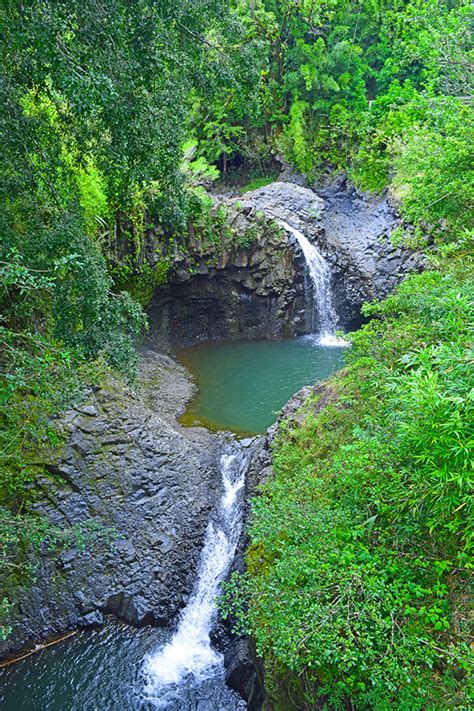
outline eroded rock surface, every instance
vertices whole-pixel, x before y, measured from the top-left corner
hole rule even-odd
[[[302,254],[297,254],[277,223],[245,201],[220,197],[215,212],[222,206],[226,209],[228,234],[217,242],[209,241],[193,230],[188,235],[185,249],[176,255],[168,286],[157,291],[148,309],[150,320],[150,332],[154,345],[162,349],[214,340],[236,340],[244,338],[278,338],[288,337],[305,331],[305,313],[304,260]]]
[[[325,202],[322,218],[324,239],[318,242],[322,252],[331,265],[333,274],[333,289],[336,309],[342,325],[350,324],[357,316],[363,302],[386,297],[408,273],[419,271],[424,267],[421,256],[406,248],[392,245],[390,236],[401,221],[385,196],[375,196],[361,195],[344,183],[334,185],[322,192]]]
[[[357,324],[362,303],[387,296],[407,273],[422,269],[420,257],[407,248],[393,246],[389,236],[400,223],[397,215],[384,196],[361,195],[343,180],[321,190],[321,197],[309,188],[287,182],[276,182],[248,194],[242,204],[244,210],[262,211],[269,219],[282,220],[304,233],[310,241],[316,244],[331,266],[333,297],[339,320],[339,326],[346,329]],[[299,247],[289,234],[288,239],[296,255],[300,254]]]
[[[218,464],[220,438],[200,428],[181,429],[174,417],[189,397],[193,388],[184,369],[165,356],[148,354],[143,366],[140,386],[135,392],[114,383],[91,394],[85,403],[68,412],[65,422],[66,445],[62,462],[49,466],[50,476],[41,482],[44,494],[35,507],[60,528],[92,520],[110,534],[82,548],[75,547],[63,551],[45,550],[30,586],[19,594],[13,617],[13,633],[4,645],[4,654],[16,649],[26,642],[82,625],[101,624],[104,613],[112,613],[132,624],[168,625],[185,602],[191,590],[210,512],[221,494],[221,482]]]

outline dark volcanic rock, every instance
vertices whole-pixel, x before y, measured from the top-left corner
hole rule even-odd
[[[65,419],[67,442],[62,462],[48,467],[51,475],[40,482],[45,495],[34,506],[60,528],[92,520],[109,533],[92,543],[60,552],[50,549],[44,551],[30,587],[19,594],[13,617],[13,632],[3,647],[3,653],[9,653],[29,641],[77,626],[92,626],[102,623],[104,613],[112,613],[134,625],[167,625],[185,603],[191,590],[210,510],[222,492],[218,462],[220,439],[202,429],[182,429],[175,421],[176,412],[190,396],[193,388],[184,370],[167,357],[149,354],[144,361],[140,388],[134,392],[116,383],[91,394],[87,402],[70,411]]]
[[[263,672],[261,669],[261,661],[256,658],[251,641],[245,638],[240,638],[230,645],[225,654],[226,678],[226,682],[228,686],[238,692],[241,697],[247,702],[247,707],[248,711],[259,711],[262,707],[264,701],[263,680]]]
[[[331,266],[333,298],[341,328],[350,329],[359,325],[362,302],[386,296],[407,272],[422,269],[419,258],[409,250],[393,246],[389,238],[399,219],[384,197],[371,198],[359,195],[343,181],[325,189],[323,198],[307,187],[290,182],[277,181],[240,197],[216,196],[215,213],[224,208],[228,235],[217,241],[207,241],[191,228],[184,250],[176,255],[168,286],[157,291],[149,307],[152,339],[162,348],[190,345],[200,341],[287,337],[308,333],[312,327],[307,306],[312,290],[311,281],[306,277],[304,256],[293,235],[281,226],[282,221],[304,233],[320,250]]]
[[[385,197],[361,195],[344,180],[321,191],[322,198],[308,188],[286,182],[276,182],[248,194],[242,204],[244,210],[261,210],[269,219],[282,220],[303,232],[309,240],[317,245],[331,266],[333,295],[340,327],[347,329],[358,324],[362,303],[387,296],[407,273],[421,270],[423,266],[420,257],[406,248],[394,247],[390,240],[391,233],[399,224],[399,219]],[[289,242],[296,254],[300,254],[299,248],[289,234]]]
[[[341,325],[348,326],[357,321],[362,302],[386,297],[408,273],[422,270],[424,266],[421,257],[407,248],[393,246],[390,240],[391,233],[400,223],[397,215],[385,196],[360,195],[343,182],[341,186],[336,184],[324,190],[325,208],[322,218],[324,229],[324,239],[318,242],[323,254],[332,266],[335,305]]]
[[[157,291],[149,306],[150,332],[154,345],[162,349],[213,340],[235,340],[245,338],[281,338],[305,331],[304,259],[301,254],[297,254],[278,224],[242,200],[220,198],[227,210],[229,226],[232,236],[218,244],[207,242],[191,231],[184,253],[176,257],[168,286]]]

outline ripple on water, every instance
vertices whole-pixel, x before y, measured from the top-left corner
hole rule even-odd
[[[3,711],[152,711],[158,708],[170,711],[209,711],[216,708],[226,711],[235,711],[247,708],[239,696],[226,687],[221,670],[215,676],[185,690],[180,686],[170,687],[167,691],[167,698],[155,702],[146,699],[143,693],[145,682],[143,660],[169,638],[170,634],[156,628],[145,628],[137,629],[121,623],[109,621],[101,630],[86,631],[39,652],[0,671],[0,706]]]

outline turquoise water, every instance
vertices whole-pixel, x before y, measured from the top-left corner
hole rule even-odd
[[[230,430],[242,435],[262,433],[274,422],[280,409],[301,387],[324,379],[343,366],[343,347],[326,346],[318,345],[313,336],[277,341],[249,341],[206,343],[179,351],[178,359],[194,374],[199,391],[180,421],[186,425],[202,425],[214,430]]]
[[[171,632],[151,628],[135,629],[126,625],[110,623],[100,630],[80,632],[75,636],[37,653],[0,671],[0,707],[6,711],[120,711],[131,710],[149,711],[158,707],[144,697],[146,680],[143,669],[145,659],[169,640]],[[299,388],[323,379],[342,366],[344,348],[318,345],[315,338],[304,337],[285,341],[255,341],[205,344],[181,351],[179,358],[194,374],[200,390],[182,420],[187,424],[204,424],[215,430],[228,429],[243,435],[263,432],[275,421],[278,411]],[[173,711],[180,709],[238,711],[241,707],[238,697],[225,686],[223,679],[217,678],[206,681],[198,686],[177,686],[175,700],[160,707]]]

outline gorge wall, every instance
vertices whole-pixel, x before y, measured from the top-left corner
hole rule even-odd
[[[189,345],[202,341],[256,338],[281,338],[304,334],[312,331],[307,316],[307,301],[312,298],[310,281],[305,273],[305,260],[297,241],[281,227],[282,221],[304,232],[310,241],[316,244],[331,267],[333,297],[341,329],[349,330],[360,325],[360,309],[363,302],[386,296],[406,273],[422,268],[418,258],[410,250],[391,245],[390,234],[399,223],[396,214],[384,197],[370,198],[358,195],[354,188],[336,184],[322,192],[322,198],[312,190],[289,182],[279,181],[239,197],[216,196],[213,212],[225,216],[224,236],[219,239],[204,238],[198,229],[191,228],[186,248],[175,252],[167,286],[157,290],[148,308],[152,343],[164,349]]]
[[[222,439],[200,428],[182,429],[175,420],[193,391],[193,386],[184,368],[165,356],[149,353],[142,359],[139,387],[133,390],[119,383],[108,383],[90,393],[85,402],[68,412],[63,423],[64,449],[59,459],[44,463],[49,473],[37,482],[41,493],[32,509],[45,516],[59,530],[94,520],[100,536],[83,546],[77,545],[63,550],[52,545],[44,546],[41,557],[36,559],[32,583],[18,590],[17,602],[11,612],[12,633],[2,645],[1,654],[8,654],[29,642],[76,627],[102,624],[105,614],[111,613],[131,624],[168,626],[186,602],[194,581],[195,572],[210,513],[222,493],[218,464]]]
[[[60,460],[44,463],[50,475],[38,482],[42,492],[33,508],[61,529],[93,519],[108,534],[83,550],[75,546],[62,552],[52,547],[43,550],[32,585],[20,591],[12,616],[13,633],[4,644],[2,652],[7,655],[28,642],[75,627],[101,624],[108,612],[134,625],[169,625],[190,594],[209,516],[222,491],[218,462],[223,439],[200,428],[182,429],[175,420],[194,390],[185,371],[168,357],[147,351],[142,361],[141,381],[135,392],[113,382],[90,393],[85,403],[67,413],[63,423],[64,447]],[[224,224],[216,240],[191,227],[186,248],[176,249],[167,286],[156,290],[149,307],[151,344],[159,351],[208,340],[289,337],[309,332],[307,301],[312,296],[303,254],[295,238],[282,227],[281,220],[300,230],[317,246],[331,265],[333,294],[342,329],[357,325],[362,301],[385,296],[406,273],[421,266],[412,252],[392,247],[388,237],[398,220],[385,199],[368,200],[345,188],[333,186],[321,197],[308,188],[281,181],[239,197],[223,196],[216,198],[212,214]],[[249,681],[245,696],[260,696],[251,668],[253,663],[245,642],[241,640],[242,654],[230,651],[229,675],[241,678],[244,669]],[[250,469],[247,487],[252,494],[270,466],[267,441]]]
[[[161,347],[191,345],[198,342],[247,338],[281,338],[305,331],[305,305],[304,260],[301,254],[297,255],[276,222],[263,213],[240,201],[224,200],[214,207],[224,206],[229,232],[219,243],[204,240],[191,228],[186,250],[175,257],[167,286],[157,291],[149,307],[150,329],[154,343]]]

